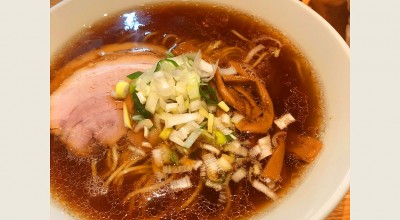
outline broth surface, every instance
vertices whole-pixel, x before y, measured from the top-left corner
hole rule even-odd
[[[257,76],[264,81],[266,87],[272,99],[276,117],[289,111],[297,120],[289,127],[289,131],[318,138],[323,128],[323,105],[319,85],[314,73],[309,63],[293,44],[280,32],[255,18],[229,8],[217,7],[200,4],[181,3],[154,5],[131,9],[115,15],[109,15],[91,27],[87,27],[61,51],[52,59],[51,68],[51,93],[69,76],[57,74],[58,70],[78,56],[84,53],[107,44],[129,42],[141,42],[145,40],[150,43],[159,44],[163,35],[174,34],[180,37],[181,41],[194,40],[201,42],[209,42],[220,40],[229,46],[248,47],[247,43],[233,34],[231,30],[235,30],[242,35],[249,39],[256,39],[266,35],[278,39],[283,45],[279,57],[264,59],[255,69]],[[172,207],[179,205],[191,194],[187,192],[172,193],[161,190],[144,195],[148,198],[146,211],[129,213],[122,202],[126,194],[130,192],[129,183],[140,180],[133,177],[119,190],[111,188],[106,195],[98,195],[101,188],[92,182],[91,167],[91,158],[79,158],[69,152],[56,136],[50,134],[50,148],[51,156],[50,161],[51,195],[71,213],[79,218],[88,219],[138,219],[146,217],[156,216]],[[273,203],[263,194],[257,191],[246,181],[242,181],[238,184],[230,184],[232,191],[232,206],[227,218],[247,218],[257,213],[266,211]],[[218,219],[223,206],[217,202],[218,194],[211,189],[205,188],[200,195],[198,205],[183,211],[178,215],[166,212],[162,219]],[[286,154],[282,175],[281,189],[277,192],[281,196],[285,195],[298,181],[302,174],[309,165]],[[99,159],[99,171],[104,165],[105,151],[93,156]],[[260,137],[256,135],[240,134],[239,139],[252,141]],[[166,43],[167,47],[172,47],[174,42]],[[195,174],[191,178],[198,178]]]

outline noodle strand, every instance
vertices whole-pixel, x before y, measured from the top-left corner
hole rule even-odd
[[[155,190],[164,186],[169,183],[174,179],[176,175],[174,174],[166,180],[160,183],[146,187],[142,188],[138,190],[136,190],[130,193],[124,198],[123,203],[125,203],[133,197],[138,194],[139,194]]]

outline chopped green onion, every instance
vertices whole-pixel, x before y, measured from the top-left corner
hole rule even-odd
[[[216,144],[219,145],[224,145],[227,141],[227,139],[225,135],[221,132],[217,130],[218,131],[215,131],[216,140]]]
[[[130,92],[131,94],[135,92],[136,88],[136,87],[132,82],[130,85]]]
[[[146,119],[141,115],[134,115],[132,116],[132,120],[133,120],[137,122]]]
[[[145,109],[145,107],[140,101],[136,93],[132,93],[132,95],[134,103],[134,111],[136,114],[140,114],[141,115],[145,118],[147,118],[147,119],[151,117],[151,113]]]
[[[171,63],[176,67],[178,67],[179,66],[176,61],[175,61],[171,59],[167,59],[169,58],[165,59],[164,61],[167,61]]]
[[[174,54],[168,51],[167,50],[166,54],[168,58],[170,58],[174,57]]]
[[[211,142],[213,142],[214,138],[215,139],[213,135],[209,133],[208,132],[207,130],[203,129],[202,128],[202,133],[203,137],[207,138],[205,139]]]
[[[225,135],[226,139],[226,141],[227,143],[233,141],[234,140],[231,135],[230,133],[229,135]]]
[[[179,165],[179,158],[175,150],[171,151],[170,157],[171,161],[174,165]]]
[[[224,183],[226,179],[226,173],[225,172],[221,172],[221,176],[216,182],[220,183]]]
[[[161,65],[166,62],[167,62],[171,63],[174,67],[178,67],[179,65],[175,62],[177,61],[172,60],[167,58],[168,59],[161,60],[157,63],[155,71],[156,72],[160,70],[161,70]]]
[[[127,78],[132,79],[130,80],[136,79],[144,73],[142,71],[138,71],[136,72],[135,72],[127,76]]]
[[[162,61],[159,61],[156,66],[155,71],[156,72],[160,70],[161,69],[161,65],[160,62]]]
[[[218,98],[217,98],[215,90],[208,84],[207,83],[203,83],[202,85],[201,83],[199,89],[201,97],[204,99],[207,104],[217,105],[218,103]]]
[[[199,124],[201,129],[205,128],[207,125],[207,121],[205,121]]]

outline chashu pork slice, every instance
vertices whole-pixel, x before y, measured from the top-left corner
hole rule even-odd
[[[68,149],[77,155],[87,155],[93,152],[96,146],[110,146],[114,144],[128,132],[124,126],[123,119],[122,107],[121,103],[112,98],[110,94],[115,88],[116,83],[120,80],[126,80],[126,76],[137,71],[142,71],[151,68],[160,58],[151,53],[127,53],[112,56],[77,70],[68,78],[51,94],[50,103],[50,129],[53,134],[59,135],[60,139],[65,143]]]

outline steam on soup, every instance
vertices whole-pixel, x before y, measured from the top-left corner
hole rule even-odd
[[[291,42],[278,31],[253,17],[231,9],[200,4],[181,3],[152,5],[135,8],[106,18],[83,31],[54,57],[51,67],[51,194],[74,215],[87,219],[141,219],[151,218],[174,219],[229,219],[250,217],[277,202],[297,180],[307,165],[314,160],[322,146],[319,137],[322,127],[323,111],[320,90],[312,69],[307,61]]]

